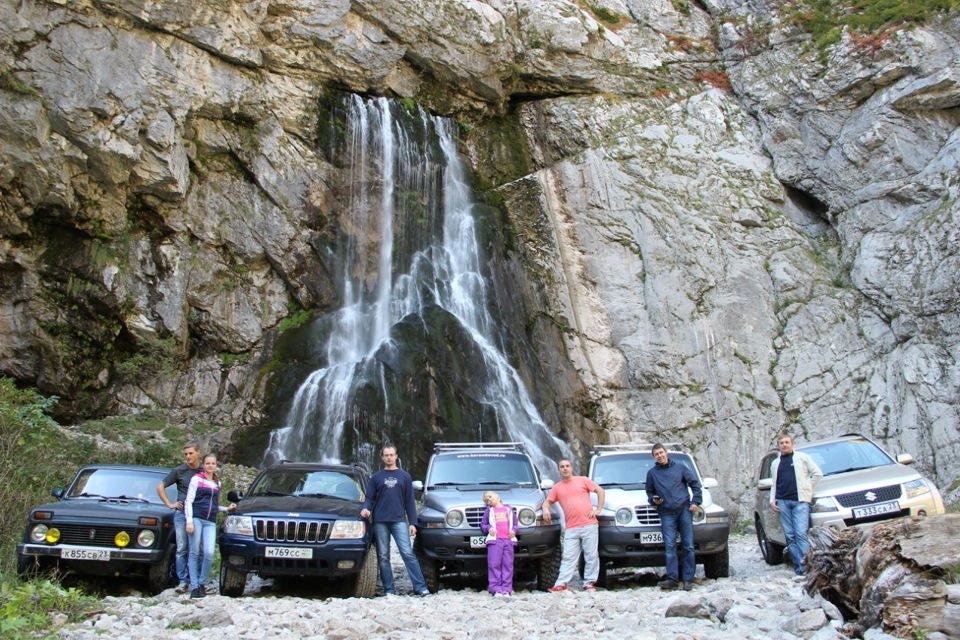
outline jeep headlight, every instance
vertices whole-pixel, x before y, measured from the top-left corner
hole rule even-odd
[[[903,484],[903,489],[907,498],[914,498],[929,492],[930,490],[927,484],[921,477],[917,479]]]
[[[29,537],[31,542],[36,543],[41,543],[46,541],[46,537],[48,532],[48,527],[42,524],[38,524],[31,529]]]
[[[518,521],[520,525],[526,527],[533,526],[536,522],[536,514],[534,510],[525,506],[518,511]]]
[[[451,510],[447,512],[445,519],[447,526],[452,527],[458,527],[462,524],[464,519],[464,515],[461,511],[455,510]]]
[[[621,525],[626,525],[632,520],[633,514],[631,509],[626,507],[622,507],[616,511],[616,522]]]
[[[230,515],[225,519],[223,529],[224,533],[236,535],[253,536],[253,531],[252,518],[248,516]]]
[[[330,535],[330,539],[356,539],[363,538],[365,531],[365,522],[358,520],[337,520],[334,524]]]
[[[137,537],[137,542],[138,546],[143,547],[151,547],[154,543],[156,538],[155,533],[151,530],[141,530]]]
[[[814,500],[811,506],[811,512],[815,512],[819,513],[826,512],[834,512],[838,510],[836,503],[832,497],[821,497]]]

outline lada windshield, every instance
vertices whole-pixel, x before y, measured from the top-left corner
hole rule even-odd
[[[598,456],[594,462],[592,479],[599,485],[606,487],[626,485],[644,484],[648,470],[654,466],[655,462],[651,455],[644,453],[636,453],[638,454]],[[696,476],[696,470],[691,459],[686,455],[675,453],[669,453],[669,460],[687,466]]]
[[[161,502],[156,490],[157,486],[164,478],[164,474],[154,471],[131,469],[119,469],[111,468],[105,469],[96,468],[81,470],[65,497],[72,498],[127,499],[160,504]],[[172,502],[176,502],[176,486],[172,485],[168,490],[168,497]]]
[[[362,491],[357,482],[350,476],[340,472],[328,470],[282,470],[263,474],[251,489],[247,497],[266,496],[297,496],[338,498],[346,500],[358,501],[362,499]]]
[[[468,486],[506,484],[536,486],[536,478],[531,464],[525,456],[507,453],[485,452],[467,452],[448,455],[436,456],[431,467],[429,485],[436,487],[449,486]]]
[[[884,451],[868,440],[864,439],[854,439],[816,445],[802,448],[802,452],[810,456],[826,476],[875,467],[896,464]]]

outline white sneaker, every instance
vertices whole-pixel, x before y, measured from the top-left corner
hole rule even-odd
[[[175,589],[175,593],[181,594],[185,593],[189,591],[189,584],[186,582],[180,582]]]

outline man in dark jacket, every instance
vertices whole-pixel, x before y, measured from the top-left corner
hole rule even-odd
[[[167,507],[175,510],[174,522],[176,541],[176,552],[175,567],[179,582],[176,588],[177,593],[184,593],[189,590],[188,555],[189,550],[184,505],[189,485],[193,476],[203,471],[200,462],[200,446],[197,441],[191,440],[186,443],[183,448],[185,463],[174,468],[157,486],[157,494]],[[170,502],[166,492],[166,488],[175,483],[177,487],[177,502]]]
[[[671,590],[679,586],[678,580],[682,578],[684,591],[692,590],[696,566],[693,535],[693,514],[702,502],[702,487],[696,475],[687,467],[669,460],[667,450],[663,444],[657,442],[652,448],[652,454],[656,463],[647,473],[645,487],[649,503],[656,505],[661,522],[661,530],[665,548],[666,578],[657,583],[662,589]],[[678,530],[683,550],[682,575],[678,575],[677,540]]]

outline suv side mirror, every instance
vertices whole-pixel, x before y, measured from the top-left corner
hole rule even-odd
[[[896,458],[897,462],[904,465],[912,464],[915,461],[911,454],[905,453],[897,454]]]
[[[227,497],[228,501],[235,503],[240,502],[243,498],[243,492],[236,490],[232,490],[228,492]]]
[[[718,481],[714,478],[710,477],[704,477],[701,482],[702,488],[707,489],[718,487],[719,485]]]
[[[59,500],[63,498],[66,492],[63,488],[56,488],[52,490],[51,495],[55,498]]]
[[[414,491],[423,491],[424,486],[422,481],[420,480],[416,480],[412,482],[412,487]]]
[[[547,478],[540,481],[540,488],[543,490],[547,490],[552,489],[554,485],[554,480]]]
[[[757,486],[759,490],[771,490],[773,483],[772,478],[765,478],[758,480]]]

